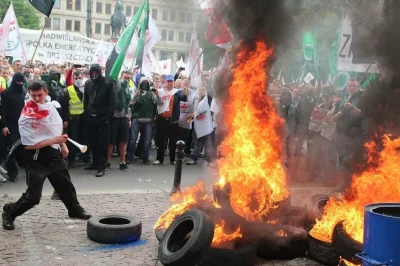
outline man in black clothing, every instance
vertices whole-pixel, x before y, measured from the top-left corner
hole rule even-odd
[[[104,176],[107,163],[108,151],[108,145],[110,137],[110,117],[114,112],[116,96],[115,98],[114,82],[102,76],[102,71],[100,65],[94,63],[89,70],[90,76],[90,80],[86,81],[84,91],[84,112],[87,114],[88,124],[89,145],[93,154],[93,164],[86,167],[87,170],[97,170],[96,177]]]
[[[48,95],[49,95],[52,101],[57,101],[60,105],[61,106],[56,108],[63,121],[64,128],[67,128],[68,124],[69,116],[68,103],[68,99],[65,92],[64,87],[60,82],[61,78],[61,73],[55,70],[51,70],[49,73],[49,78],[47,82],[46,81],[48,91]]]
[[[4,136],[7,136],[7,145],[12,146],[16,141],[20,139],[18,127],[18,120],[20,116],[22,110],[24,106],[24,100],[27,92],[28,91],[24,89],[25,79],[24,75],[20,72],[16,72],[13,77],[10,87],[6,90],[1,93],[2,105],[2,132]],[[8,170],[9,180],[15,182],[17,181],[18,171],[18,166],[24,166],[23,153],[19,147],[13,158],[7,161],[6,169]]]
[[[68,135],[58,135],[62,133],[62,121],[55,109],[54,106],[46,106],[49,108],[39,111],[38,104],[45,105],[48,92],[45,83],[41,81],[33,81],[29,87],[29,93],[32,99],[27,102],[22,112],[19,129],[21,134],[21,140],[25,158],[27,165],[27,181],[28,187],[26,191],[17,202],[3,205],[2,221],[2,225],[5,230],[14,230],[14,221],[16,217],[21,215],[35,206],[39,204],[45,179],[48,178],[54,188],[62,201],[67,208],[69,217],[87,220],[92,216],[85,212],[78,201],[75,189],[71,181],[66,163],[62,157],[68,156],[68,149],[65,143],[68,139]],[[37,126],[37,121],[41,121]]]

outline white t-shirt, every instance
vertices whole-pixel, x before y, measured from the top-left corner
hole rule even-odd
[[[215,129],[218,125],[217,120],[217,116],[219,113],[220,109],[219,105],[218,100],[217,101],[215,97],[212,100],[210,108],[210,111],[213,112],[213,117],[212,115],[213,122],[213,126]]]
[[[158,114],[161,114],[165,112],[169,111],[169,105],[171,97],[172,96],[178,91],[178,90],[174,88],[170,91],[162,89],[158,89],[158,94],[162,100],[162,104],[158,104],[157,107]]]

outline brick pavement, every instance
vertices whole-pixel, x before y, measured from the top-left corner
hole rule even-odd
[[[160,215],[167,209],[169,204],[167,192],[149,192],[147,193],[121,194],[108,194],[84,195],[79,197],[81,204],[93,215],[105,213],[127,213],[140,217],[143,226],[141,240],[137,243],[124,246],[112,245],[103,245],[90,241],[86,235],[86,221],[69,219],[65,208],[61,202],[49,200],[49,196],[43,197],[40,204],[16,220],[16,228],[13,232],[0,229],[0,265],[149,265],[153,266],[157,264],[157,241],[154,235],[153,226]],[[319,264],[303,258],[290,261],[260,261],[258,265],[279,266],[291,265],[296,266],[305,265],[310,266]],[[302,205],[305,197],[310,191],[298,191],[292,197],[292,202]],[[4,196],[0,198],[0,206],[16,199]]]

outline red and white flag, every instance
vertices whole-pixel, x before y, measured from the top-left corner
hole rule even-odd
[[[11,3],[5,16],[2,23],[2,27],[0,29],[0,54],[4,56],[13,56],[14,60],[19,59],[24,64],[28,63],[27,62],[25,51],[19,30],[19,28],[15,13],[13,8],[13,4]]]
[[[151,78],[151,73],[153,70],[154,72],[157,67],[157,61],[152,51],[152,49],[162,38],[162,36],[152,17],[149,17],[149,22],[148,29],[146,33],[146,36],[144,49],[144,53],[142,65],[142,73],[147,76]]]
[[[232,47],[231,43],[233,39],[233,36],[228,27],[225,21],[221,12],[216,9],[216,2],[213,0],[205,0],[201,5],[202,10],[208,15],[210,22],[206,33],[206,37],[207,41],[215,45],[224,49],[228,49]]]
[[[63,125],[62,120],[55,107],[52,102],[47,102],[44,104],[40,104],[30,99],[25,105],[22,111],[18,122],[21,139],[21,143],[24,145],[34,145],[47,139],[62,135]],[[55,145],[50,145],[55,148],[59,148],[59,144]]]

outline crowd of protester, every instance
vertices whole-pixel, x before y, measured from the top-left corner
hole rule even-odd
[[[96,176],[101,178],[111,167],[111,157],[115,151],[119,157],[119,169],[127,173],[133,161],[141,161],[147,165],[163,165],[169,159],[170,164],[175,165],[176,142],[182,139],[185,143],[186,165],[196,165],[200,157],[206,159],[208,165],[213,166],[217,154],[215,132],[218,125],[217,114],[221,107],[217,100],[212,98],[208,92],[212,86],[208,78],[203,78],[203,85],[198,88],[192,86],[188,73],[181,67],[174,75],[163,75],[155,73],[150,77],[140,74],[137,69],[130,71],[122,71],[118,81],[112,81],[105,77],[104,69],[95,63],[89,67],[77,65],[72,66],[48,64],[24,65],[17,60],[10,64],[5,58],[0,58],[1,119],[0,154],[0,182],[17,181],[19,167],[24,167],[24,159],[21,152],[15,152],[15,156],[4,162],[10,147],[19,140],[18,121],[22,109],[26,100],[28,83],[33,80],[41,80],[46,83],[49,95],[49,101],[57,101],[56,107],[64,123],[64,129],[70,138],[89,147],[88,151],[82,154],[74,145],[67,143],[70,151],[67,160],[69,168],[75,168],[77,160],[83,160],[86,170],[96,170]],[[314,86],[294,83],[284,85],[276,79],[269,87],[267,91],[274,100],[278,111],[286,123],[285,150],[285,162],[288,168],[297,168],[301,157],[305,158],[307,171],[312,180],[328,185],[334,184],[334,168],[349,168],[356,154],[361,150],[365,130],[359,104],[363,93],[356,80],[349,80],[346,88],[342,91],[337,90],[332,86]],[[156,151],[156,158],[151,162],[150,150],[153,146]],[[7,179],[2,175],[9,175]]]
[[[23,65],[18,59],[10,64],[6,59],[0,57],[1,125],[0,150],[3,167],[0,167],[0,181],[18,181],[18,169],[24,166],[23,152],[16,152],[4,162],[10,148],[19,140],[18,120],[25,102],[29,97],[27,90],[29,82],[40,80],[46,84],[48,95],[48,101],[53,101],[64,123],[64,132],[72,139],[88,147],[88,151],[82,154],[73,144],[67,143],[70,152],[67,159],[69,168],[77,167],[76,160],[83,160],[86,170],[95,170],[98,178],[111,168],[111,157],[116,151],[120,159],[119,169],[127,173],[133,161],[141,161],[146,165],[163,165],[169,159],[170,164],[175,165],[175,157],[176,141],[181,140],[186,142],[185,153],[188,158],[184,160],[187,165],[195,165],[202,156],[206,160],[208,165],[212,166],[216,155],[215,147],[212,143],[215,125],[215,116],[219,109],[212,97],[208,95],[206,87],[210,87],[207,78],[203,78],[203,86],[198,88],[191,86],[190,76],[181,67],[175,75],[163,75],[155,73],[150,77],[146,77],[135,69],[131,71],[122,71],[118,81],[113,81],[105,77],[105,69],[96,63],[88,67],[77,65],[70,66],[49,64]],[[150,161],[150,152],[153,142],[157,151],[155,160]],[[2,175],[8,175],[7,179]]]

